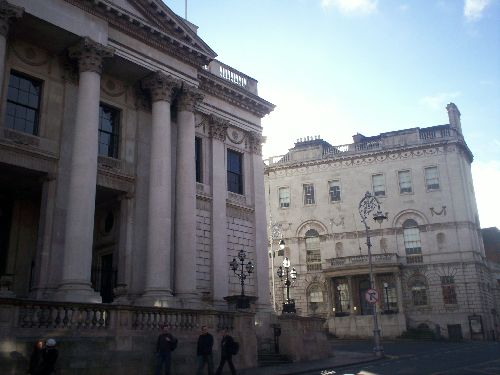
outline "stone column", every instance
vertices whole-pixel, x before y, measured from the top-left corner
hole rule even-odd
[[[252,276],[256,278],[257,294],[257,304],[262,310],[270,307],[270,295],[268,261],[268,254],[266,210],[264,182],[264,164],[262,158],[262,137],[260,133],[254,132],[248,133],[251,156],[251,165],[253,177],[251,190],[253,191],[254,213],[254,230],[256,275]]]
[[[65,234],[65,241],[62,277],[56,299],[71,301],[92,302],[99,302],[101,297],[92,290],[90,281],[91,269],[97,171],[100,81],[102,68],[102,59],[113,56],[114,50],[104,46],[85,37],[76,45],[69,50],[70,58],[78,60],[79,68],[79,75],[78,98],[74,124],[72,153],[69,178],[68,199]]]
[[[226,202],[227,190],[226,185],[225,152],[225,148],[224,143],[226,139],[228,125],[228,121],[218,117],[211,115],[208,120],[209,124],[209,135],[212,140],[211,160],[212,176],[211,174],[212,199],[212,245],[213,251],[212,264],[213,286],[213,299],[216,307],[228,307],[223,298],[229,295],[229,261],[227,251],[227,229]]]
[[[398,313],[404,313],[403,296],[402,285],[401,280],[402,274],[400,273],[395,273],[394,276],[396,283],[396,287],[398,302]]]
[[[196,248],[196,198],[195,133],[195,117],[194,112],[196,104],[203,100],[203,96],[195,87],[183,86],[178,102],[177,153],[176,160],[175,229],[175,288],[176,296],[180,298],[183,307],[193,307],[199,300],[196,296],[196,259],[197,255]]]
[[[128,288],[131,278],[132,259],[133,233],[133,218],[134,196],[130,193],[125,193],[120,198],[120,211],[119,232],[117,273],[117,285],[114,291],[115,298],[114,303],[119,304],[128,304]]]
[[[172,226],[172,198],[171,183],[172,179],[171,162],[172,155],[171,148],[171,102],[174,88],[179,84],[173,77],[158,72],[145,79],[142,83],[143,88],[150,91],[152,104],[152,120],[149,175],[149,191],[146,260],[146,283],[144,293],[138,303],[146,305],[165,306],[171,306],[173,301],[172,294],[172,269],[171,256],[172,240],[171,236]]]
[[[37,251],[35,263],[35,280],[33,289],[31,293],[31,297],[39,299],[45,299],[48,293],[53,292],[57,285],[49,285],[50,281],[49,277],[51,273],[50,266],[50,262],[52,246],[52,234],[56,197],[56,187],[57,183],[55,175],[50,174],[45,176],[42,181],[42,190],[40,208],[39,226],[37,244]]]
[[[24,10],[23,8],[9,4],[6,0],[1,0],[0,3],[0,88],[3,88],[4,77],[5,71],[5,67],[6,49],[7,37],[11,20],[22,17]]]

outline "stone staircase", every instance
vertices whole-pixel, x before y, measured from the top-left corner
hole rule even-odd
[[[268,351],[259,351],[258,354],[258,367],[273,366],[285,364],[292,363],[292,361],[288,356]]]

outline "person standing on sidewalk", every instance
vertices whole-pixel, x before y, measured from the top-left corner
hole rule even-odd
[[[236,375],[236,371],[234,365],[232,361],[233,351],[235,346],[235,342],[233,338],[228,333],[227,328],[221,331],[222,338],[221,343],[221,358],[220,363],[216,371],[216,375],[220,375],[221,374],[226,361],[228,362],[232,375]]]
[[[157,361],[156,370],[156,375],[161,375],[161,370],[164,364],[165,368],[165,375],[170,375],[171,361],[171,353],[177,346],[177,339],[169,332],[169,328],[167,324],[163,324],[159,327],[162,329],[162,333],[158,337],[156,348]]]
[[[212,356],[213,340],[213,336],[207,331],[207,326],[203,325],[201,328],[202,332],[198,339],[197,346],[197,352],[198,364],[197,375],[202,375],[205,364],[207,364],[208,368],[208,375],[213,375],[213,360]]]

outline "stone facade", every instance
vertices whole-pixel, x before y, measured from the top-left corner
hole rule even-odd
[[[261,119],[275,107],[258,96],[256,80],[216,60],[216,54],[196,33],[194,26],[173,13],[162,0],[8,0],[0,2],[1,33],[0,38],[0,262],[1,298],[12,300],[57,302],[68,309],[75,303],[200,310],[227,311],[230,307],[224,297],[240,294],[240,286],[228,264],[242,248],[256,267],[256,272],[247,281],[246,293],[256,300],[253,311],[265,337],[270,317],[267,265],[264,190],[260,149]],[[2,331],[2,336],[21,341],[28,337],[21,322],[13,325],[21,331]],[[246,367],[252,364],[257,346],[253,344],[245,349]],[[75,337],[71,331],[61,336]]]
[[[445,125],[388,132],[372,137],[355,134],[352,144],[334,146],[316,136],[299,140],[287,154],[266,160],[265,179],[268,197],[269,236],[275,256],[268,261],[274,274],[284,256],[288,256],[299,276],[290,291],[300,314],[306,316],[322,316],[328,319],[330,331],[340,337],[371,336],[373,327],[372,316],[373,307],[365,299],[365,294],[370,287],[367,233],[370,237],[375,290],[380,294],[376,306],[382,336],[399,336],[405,331],[417,329],[453,339],[465,338],[486,339],[498,334],[495,318],[491,271],[486,260],[481,235],[470,168],[472,155],[463,138],[458,108],[452,103],[447,106],[450,123]],[[376,209],[366,219],[366,231],[359,212],[361,200],[368,191],[379,200],[382,213],[389,218],[380,225],[371,219]],[[284,293],[282,284],[276,275],[270,275],[270,283],[275,295],[275,309],[280,311]],[[283,253],[276,251],[279,238],[284,238],[286,246]]]

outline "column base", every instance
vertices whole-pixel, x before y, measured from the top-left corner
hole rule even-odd
[[[140,297],[134,301],[134,305],[153,307],[168,307],[173,308],[178,307],[177,302],[175,298],[170,290],[150,290],[146,292]]]
[[[102,299],[99,293],[95,291],[91,288],[91,284],[86,282],[70,282],[66,283],[60,284],[57,290],[52,297],[55,301],[70,302],[93,303],[102,303]]]

